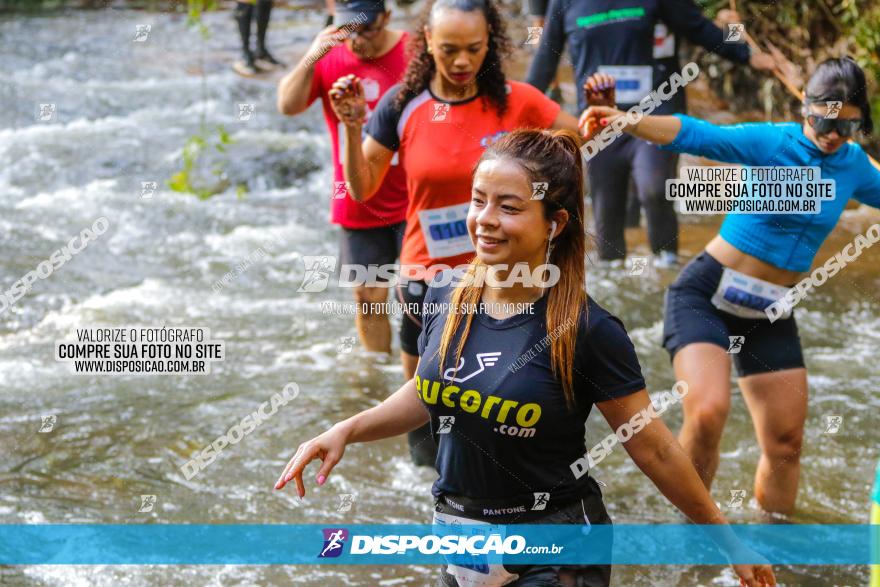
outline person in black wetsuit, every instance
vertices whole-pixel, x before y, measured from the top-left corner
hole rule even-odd
[[[651,405],[635,350],[622,322],[603,308],[585,292],[583,169],[579,138],[570,131],[515,130],[489,146],[474,170],[467,229],[477,254],[466,270],[470,279],[488,273],[499,281],[452,284],[449,269],[432,282],[425,300],[424,327],[418,341],[420,359],[415,376],[383,403],[338,423],[324,433],[300,445],[275,485],[278,490],[294,479],[298,495],[304,497],[303,470],[313,459],[323,460],[316,481],[322,486],[349,444],[397,436],[429,423],[440,441],[436,466],[439,477],[432,487],[436,524],[487,522],[495,524],[610,524],[599,487],[588,471],[583,428],[594,405],[599,409],[635,463],[669,500],[697,524],[716,524],[719,545],[726,551],[741,549],[683,451]],[[610,582],[610,565],[559,566],[549,559],[532,565],[486,564],[481,573],[452,563],[442,568],[437,586],[529,587],[548,586],[606,587]],[[733,565],[746,586],[776,585],[770,565]],[[521,265],[535,277],[550,264],[552,269],[542,282],[511,281]],[[680,397],[687,394],[687,385],[680,381],[674,388]],[[546,187],[540,199],[533,197],[536,182]]]
[[[702,14],[692,0],[637,0],[628,7],[619,9],[611,0],[550,0],[539,47],[525,81],[544,91],[554,76],[564,47],[567,41],[578,89],[594,72],[605,73],[617,78],[618,107],[627,110],[668,78],[660,77],[654,52],[655,25],[661,21],[672,32],[730,60],[764,70],[772,70],[775,65],[773,58],[766,53],[753,53],[745,43],[724,43],[724,33]],[[639,198],[646,212],[648,237],[658,265],[667,266],[676,265],[678,248],[678,223],[672,202],[664,199],[665,180],[674,176],[678,155],[662,151],[650,143],[626,135],[619,138],[593,158],[588,168],[599,258],[603,261],[612,261],[625,258],[624,223],[629,177],[633,177]],[[671,114],[684,104],[674,97],[671,101],[663,103],[654,114]],[[588,105],[583,94],[578,92],[578,112],[583,111]]]

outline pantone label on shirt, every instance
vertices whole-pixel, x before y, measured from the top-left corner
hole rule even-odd
[[[419,211],[419,220],[430,258],[437,259],[456,256],[474,251],[465,223],[470,203],[461,204],[440,208]]]
[[[653,69],[650,65],[642,66],[614,66],[600,65],[597,72],[613,76],[616,83],[616,98],[618,103],[625,104],[632,104],[638,102],[652,90],[652,77]]]

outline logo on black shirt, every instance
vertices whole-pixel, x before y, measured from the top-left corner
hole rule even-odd
[[[501,435],[520,438],[532,438],[538,433],[534,427],[541,418],[542,409],[540,404],[532,402],[522,404],[518,401],[491,394],[483,394],[475,389],[463,389],[456,385],[445,385],[438,381],[433,381],[416,375],[415,379],[418,396],[428,406],[445,406],[449,408],[458,408],[464,415],[473,414],[493,424],[493,431]],[[450,418],[449,427],[454,421],[454,416],[438,415],[440,422],[437,433],[447,433],[443,429],[443,418]]]
[[[502,353],[500,352],[490,352],[486,353],[476,353],[476,359],[479,365],[479,369],[464,377],[454,377],[455,373],[464,366],[465,358],[461,357],[458,367],[447,369],[444,373],[444,378],[456,382],[464,382],[484,371],[486,367],[492,367],[497,363]]]

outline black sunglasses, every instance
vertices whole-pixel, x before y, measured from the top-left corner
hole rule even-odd
[[[855,119],[841,119],[836,117],[828,117],[808,112],[809,105],[814,103],[828,105],[828,102],[807,100],[804,104],[804,114],[809,124],[815,131],[818,135],[824,135],[836,131],[839,136],[844,137],[851,137],[861,128],[862,124],[861,118]]]
[[[807,119],[810,126],[820,135],[830,134],[832,131],[836,131],[839,136],[844,137],[852,137],[861,127],[862,123],[862,119],[848,119],[828,118],[814,114],[808,114]]]

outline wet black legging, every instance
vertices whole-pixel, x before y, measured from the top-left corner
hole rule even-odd
[[[256,3],[246,2],[237,2],[234,15],[237,22],[242,43],[243,53],[251,53],[250,40],[251,23],[255,15],[256,25],[256,47],[255,51],[258,56],[266,52],[265,42],[266,34],[270,18],[272,7],[272,0],[256,0]]]
[[[623,259],[626,255],[624,229],[627,207],[627,195],[630,176],[634,180],[638,197],[646,212],[648,239],[653,252],[668,251],[678,253],[678,223],[673,204],[665,199],[665,179],[675,177],[678,154],[661,150],[657,146],[623,133],[588,162],[588,169],[595,227],[596,242],[601,260]]]

